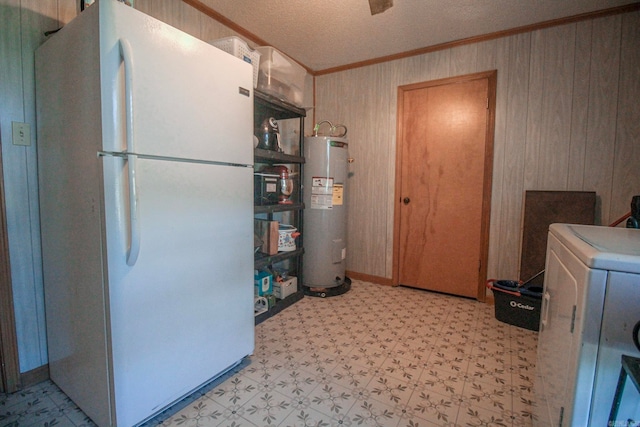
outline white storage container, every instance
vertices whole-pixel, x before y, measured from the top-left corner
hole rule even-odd
[[[272,47],[257,47],[256,50],[261,53],[259,71],[258,84],[257,88],[262,91],[269,94],[301,107],[303,106],[303,100],[306,70],[286,55]]]
[[[253,87],[256,88],[258,83],[258,76],[261,53],[250,48],[247,43],[238,37],[234,36],[218,39],[208,43],[228,53],[253,65]]]
[[[295,240],[300,234],[294,226],[285,224],[279,224],[279,230],[278,251],[282,251],[286,252],[295,251],[297,248],[296,242]]]
[[[290,295],[291,295],[297,292],[297,277],[291,276],[286,280],[282,282],[273,282],[273,294],[279,299],[283,299]]]

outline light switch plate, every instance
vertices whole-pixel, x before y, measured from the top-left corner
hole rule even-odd
[[[30,128],[29,124],[21,122],[12,122],[13,145],[26,146],[31,146],[31,141]]]

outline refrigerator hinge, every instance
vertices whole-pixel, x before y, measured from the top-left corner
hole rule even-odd
[[[577,306],[575,305],[574,305],[572,310],[571,327],[571,331],[569,332],[573,333],[575,328],[575,323]]]
[[[560,410],[560,414],[558,426],[561,427],[562,427],[563,424],[564,412],[565,407],[561,407]]]

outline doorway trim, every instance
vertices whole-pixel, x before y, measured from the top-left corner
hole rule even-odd
[[[398,86],[397,99],[396,138],[396,154],[395,177],[393,247],[393,270],[392,274],[394,287],[399,285],[400,265],[400,218],[402,179],[402,170],[403,160],[402,156],[404,140],[403,118],[404,112],[404,93],[411,90],[481,79],[488,79],[488,106],[487,123],[485,139],[485,154],[482,211],[481,240],[479,275],[477,287],[477,299],[482,302],[486,302],[485,282],[487,275],[491,205],[491,197],[493,166],[493,154],[496,104],[497,70],[488,71]]]
[[[20,389],[20,375],[16,329],[11,276],[6,217],[6,211],[2,159],[2,144],[0,140],[0,363],[0,392],[12,393]]]

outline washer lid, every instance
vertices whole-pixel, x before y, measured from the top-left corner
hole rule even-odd
[[[640,273],[640,230],[634,229],[599,226],[560,224],[552,224],[549,231],[557,236],[576,256],[590,268],[635,273]]]

